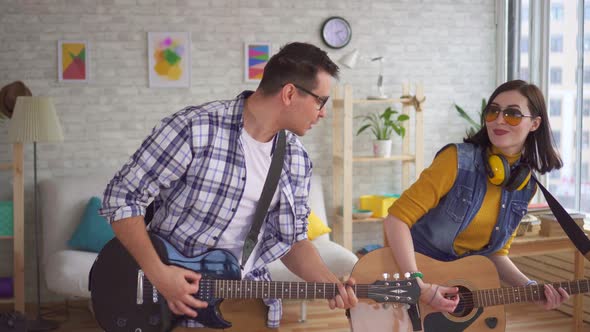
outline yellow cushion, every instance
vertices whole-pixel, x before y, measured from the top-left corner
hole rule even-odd
[[[309,240],[312,240],[321,235],[331,232],[331,229],[323,223],[321,219],[312,211],[311,211],[308,217],[308,228],[307,235]]]

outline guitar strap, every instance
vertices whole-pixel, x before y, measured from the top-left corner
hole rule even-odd
[[[419,300],[418,302],[414,304],[410,304],[408,309],[408,313],[412,326],[412,330],[415,331],[422,331],[422,324],[420,311],[419,304]]]
[[[244,243],[241,268],[243,269],[258,240],[258,236],[260,229],[268,210],[268,208],[276,190],[282,169],[286,147],[286,139],[285,130],[280,130],[276,141],[270,166],[263,188],[253,219],[253,223]]]
[[[554,197],[537,179],[531,171],[532,178],[534,178],[542,192],[552,212],[567,235],[576,247],[584,256],[588,260],[590,260],[590,241],[582,229],[575,223],[573,219],[562,206]]]

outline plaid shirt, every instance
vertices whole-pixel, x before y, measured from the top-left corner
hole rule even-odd
[[[154,198],[156,212],[150,224],[150,231],[163,237],[187,257],[196,256],[215,246],[221,235],[233,218],[243,193],[245,185],[246,167],[243,151],[239,138],[243,125],[243,113],[244,101],[253,92],[245,91],[232,100],[216,101],[198,106],[188,107],[165,119],[158,125],[110,182],[105,190],[101,213],[111,223],[124,218],[143,215],[150,199]],[[302,144],[294,134],[287,132],[287,143],[284,163],[278,186],[280,193],[279,203],[267,213],[264,225],[264,232],[259,255],[255,257],[253,268],[243,279],[264,280],[271,279],[266,265],[286,254],[294,243],[307,238],[307,219],[310,209],[307,203],[310,185],[312,164]],[[267,325],[278,328],[282,313],[281,301],[277,299],[264,299],[269,308]],[[197,323],[187,319],[185,326],[194,327]]]

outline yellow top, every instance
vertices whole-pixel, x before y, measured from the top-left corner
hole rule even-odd
[[[389,214],[393,215],[411,227],[425,214],[431,209],[437,206],[439,202],[451,189],[457,176],[458,160],[456,147],[452,145],[439,153],[432,164],[421,173],[419,179],[396,200],[388,210]],[[454,247],[457,254],[461,255],[466,252],[480,250],[487,245],[496,223],[500,209],[501,187],[491,184],[488,180],[486,193],[480,209],[468,227],[459,234],[455,240]],[[494,253],[498,255],[507,255],[515,235],[515,231],[502,249]],[[520,154],[510,156],[503,155],[511,165],[519,159]],[[501,154],[496,148],[492,146],[492,153]]]

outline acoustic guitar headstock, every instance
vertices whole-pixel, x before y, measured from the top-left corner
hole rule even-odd
[[[383,280],[376,281],[369,285],[368,290],[368,297],[373,300],[379,303],[398,303],[413,304],[417,303],[420,295],[420,288],[415,278],[409,278],[410,274],[406,273],[404,279],[400,279],[399,273],[393,274],[393,279],[389,281],[390,275],[387,273],[383,273]]]

